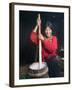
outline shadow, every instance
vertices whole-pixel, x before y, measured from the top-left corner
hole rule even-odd
[[[4,84],[9,87],[9,84],[8,83]]]

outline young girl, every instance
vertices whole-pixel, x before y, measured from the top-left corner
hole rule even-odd
[[[37,24],[31,33],[31,38],[32,42],[34,42],[37,46],[38,44],[38,40],[39,38],[42,42],[42,61],[47,63],[49,70],[49,77],[59,77],[60,76],[59,72],[60,74],[60,68],[59,67],[57,57],[56,59],[57,53],[56,52],[58,48],[57,37],[52,35],[52,33],[54,29],[52,23],[48,21],[46,24],[45,32],[45,36],[41,35],[43,34],[38,35],[37,32],[39,26],[41,26],[41,19],[37,19]]]

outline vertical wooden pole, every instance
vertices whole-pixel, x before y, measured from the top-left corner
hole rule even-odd
[[[41,70],[42,62],[42,44],[40,39],[39,41],[39,67]],[[41,24],[39,27],[39,34],[41,34]],[[40,19],[40,14],[38,14],[38,19]]]

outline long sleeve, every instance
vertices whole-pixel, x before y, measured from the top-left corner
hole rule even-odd
[[[53,36],[52,42],[49,40],[44,40],[43,44],[46,50],[47,50],[51,53],[57,50],[57,40],[56,36]]]
[[[35,32],[31,32],[31,34],[30,38],[32,41],[33,42],[37,45],[38,43],[37,33]]]

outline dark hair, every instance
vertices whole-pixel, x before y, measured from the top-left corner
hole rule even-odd
[[[51,29],[52,29],[52,35],[56,35],[56,31],[54,26],[56,25],[54,25],[49,21],[47,21],[43,30],[42,33],[45,37],[47,37],[45,33],[45,28],[48,27]]]
[[[54,30],[54,28],[53,24],[49,21],[48,20],[45,27],[49,27],[50,29]]]
[[[52,34],[55,35],[56,35],[56,32],[53,24],[49,21],[47,21],[45,27],[46,29],[46,27],[50,27],[48,28],[52,29]],[[45,31],[45,29],[43,31],[43,35],[46,36]]]

